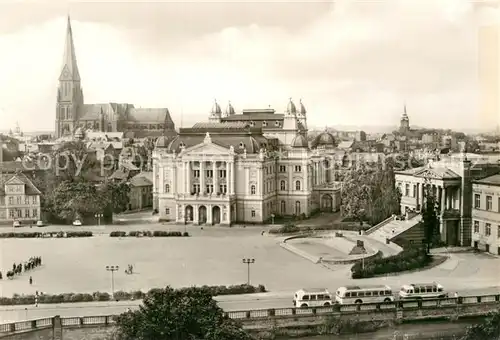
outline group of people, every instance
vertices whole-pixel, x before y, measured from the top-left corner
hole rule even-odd
[[[19,263],[19,264],[14,263],[11,270],[6,273],[6,278],[11,279],[16,275],[20,275],[23,271],[26,272],[39,266],[42,264],[42,258],[38,256],[39,257],[32,257],[27,261],[23,263]],[[3,279],[3,276],[0,270],[0,280]],[[30,284],[32,284],[32,279],[30,276]]]

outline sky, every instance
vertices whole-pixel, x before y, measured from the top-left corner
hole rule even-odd
[[[17,121],[24,131],[52,130],[54,126],[57,80],[61,72],[67,13],[71,15],[78,64],[86,103],[124,102],[134,104],[138,107],[168,107],[177,127],[207,120],[214,99],[224,108],[229,100],[236,110],[271,107],[282,113],[291,97],[297,105],[301,98],[307,109],[309,126],[397,126],[406,103],[411,125],[459,129],[495,127],[500,120],[498,110],[485,111],[481,104],[484,92],[498,92],[483,84],[480,65],[478,32],[486,25],[495,24],[498,10],[487,3],[458,0],[301,1],[252,2],[242,1],[209,2],[201,0],[194,2],[86,2],[70,3],[51,1],[1,3],[0,11],[0,130],[13,128]]]

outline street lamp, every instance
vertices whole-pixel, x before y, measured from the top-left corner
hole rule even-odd
[[[97,213],[96,215],[95,213],[95,218],[99,219],[98,220],[98,224],[100,227],[100,223],[102,216],[103,218],[103,214],[101,213]]]
[[[114,299],[114,272],[119,270],[119,266],[106,266],[106,270],[110,272],[111,272],[111,277],[112,291],[112,295]]]
[[[255,259],[243,258],[242,261],[245,264],[247,264],[247,285],[250,285],[250,264],[251,264],[255,263]]]

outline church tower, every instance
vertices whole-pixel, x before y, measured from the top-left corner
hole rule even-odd
[[[407,114],[406,105],[405,103],[404,107],[404,111],[402,116],[400,122],[399,132],[404,135],[405,134],[406,134],[410,131],[410,127],[409,118]]]
[[[55,126],[55,132],[56,138],[66,135],[71,135],[77,127],[77,123],[83,109],[84,100],[77,63],[71,25],[70,17],[68,15],[64,54],[57,93],[56,117]]]

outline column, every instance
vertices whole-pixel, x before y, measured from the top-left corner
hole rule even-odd
[[[177,194],[177,163],[174,163],[174,166],[172,170],[172,187],[171,191],[173,194]]]
[[[227,160],[225,163],[226,171],[226,178],[225,176],[226,182],[226,191],[228,195],[231,191],[230,187],[231,188],[232,187],[232,183],[230,183],[230,164]]]
[[[244,182],[245,186],[245,195],[249,195],[251,194],[250,181],[249,172],[249,168],[244,167],[244,174],[245,178]]]
[[[454,189],[450,188],[449,187],[448,198],[447,196],[448,200],[448,209],[452,209],[453,192],[452,190]]]
[[[417,209],[418,211],[419,205],[421,210],[420,199],[420,185],[421,184],[417,183],[415,185],[415,198]]]
[[[200,190],[203,195],[206,191],[205,184],[205,178],[204,173],[205,169],[204,165],[204,161],[200,161]]]
[[[447,191],[448,191],[446,187],[441,187],[441,195],[440,200],[441,210],[441,214],[443,214],[446,208],[446,203]]]
[[[189,194],[192,192],[191,183],[191,171],[190,162],[185,162],[185,176],[186,190],[185,192]]]
[[[199,222],[199,206],[197,205],[192,205],[193,207],[193,224],[198,224]]]
[[[206,224],[211,225],[212,223],[212,205],[205,206],[207,207],[207,220]]]
[[[179,214],[179,206],[177,203],[175,207],[176,211],[175,213],[176,215],[176,219],[175,217],[176,222],[178,222],[180,217]]]
[[[231,175],[230,179],[231,191],[231,195],[234,195],[235,193],[234,189],[235,185],[235,180],[234,175],[235,169],[235,165],[234,161],[231,161],[230,164],[230,171]]]
[[[214,193],[220,192],[219,191],[218,174],[217,166],[217,162],[215,160],[213,163],[213,181]]]

